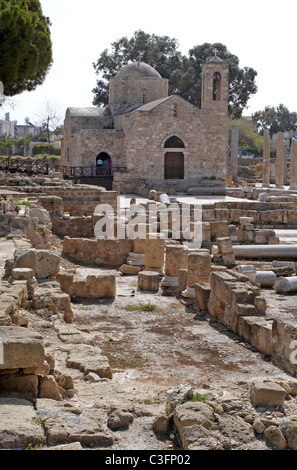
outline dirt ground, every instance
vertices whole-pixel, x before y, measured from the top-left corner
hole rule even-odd
[[[112,450],[161,450],[178,448],[176,442],[169,437],[163,440],[157,439],[151,425],[155,416],[166,411],[166,391],[185,383],[190,384],[195,391],[226,397],[246,395],[248,386],[254,378],[292,378],[288,374],[281,370],[240,338],[213,320],[206,314],[199,315],[180,298],[164,295],[161,288],[158,293],[143,293],[137,289],[137,276],[125,276],[113,269],[109,272],[116,273],[117,294],[114,300],[82,300],[73,302],[74,319],[72,327],[81,333],[84,342],[99,346],[109,360],[113,375],[112,379],[102,379],[98,382],[86,381],[82,372],[66,367],[65,362],[67,352],[71,346],[71,336],[68,340],[59,333],[59,323],[47,321],[30,312],[29,328],[40,332],[43,336],[46,350],[55,354],[56,368],[73,377],[75,388],[75,394],[71,401],[72,405],[82,408],[107,410],[113,407],[119,407],[133,410],[136,417],[127,430],[115,431],[116,440]],[[12,240],[0,239],[0,263],[2,273],[5,259],[10,258],[14,248]],[[99,272],[101,268],[81,266],[75,265],[78,273],[86,274]],[[62,266],[66,268],[72,264],[67,260],[62,258]]]

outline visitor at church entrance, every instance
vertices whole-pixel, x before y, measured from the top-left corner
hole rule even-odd
[[[112,162],[110,157],[106,152],[102,152],[97,155],[96,160],[96,175],[98,175],[107,176],[111,174],[111,162]]]

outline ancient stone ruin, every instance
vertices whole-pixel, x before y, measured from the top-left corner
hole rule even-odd
[[[0,449],[77,449],[236,450],[297,449],[297,320],[296,313],[297,277],[297,215],[295,190],[282,187],[277,165],[277,187],[241,184],[236,180],[221,197],[180,193],[171,196],[161,191],[151,190],[146,196],[126,195],[94,185],[75,184],[55,177],[2,174],[0,180],[0,256],[1,260],[0,307]]]

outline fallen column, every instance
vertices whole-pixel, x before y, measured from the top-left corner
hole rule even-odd
[[[286,293],[297,292],[297,276],[293,276],[291,277],[281,277],[277,279],[274,285],[274,288],[277,293]]]
[[[249,278],[250,281],[255,282],[256,278],[256,267],[252,265],[241,265],[237,267],[237,272],[238,272]]]
[[[261,285],[261,287],[273,287],[275,282],[276,282],[277,278],[276,274],[272,271],[256,271],[256,273],[255,282]]]
[[[297,245],[234,245],[233,250],[236,258],[244,258],[255,259],[268,258],[272,259],[281,258],[297,258]]]

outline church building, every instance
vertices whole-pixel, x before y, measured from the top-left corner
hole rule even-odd
[[[202,65],[202,85],[201,110],[175,94],[168,97],[168,80],[161,77],[157,71],[147,64],[140,61],[127,64],[109,83],[109,102],[106,107],[78,108],[71,107],[67,109],[64,124],[64,136],[62,144],[62,165],[66,166],[89,167],[98,168],[102,161],[108,161],[111,166],[113,175],[113,184],[112,189],[128,194],[132,193],[146,195],[152,189],[169,193],[185,192],[190,188],[225,187],[228,143],[228,106],[229,66],[216,55]]]

